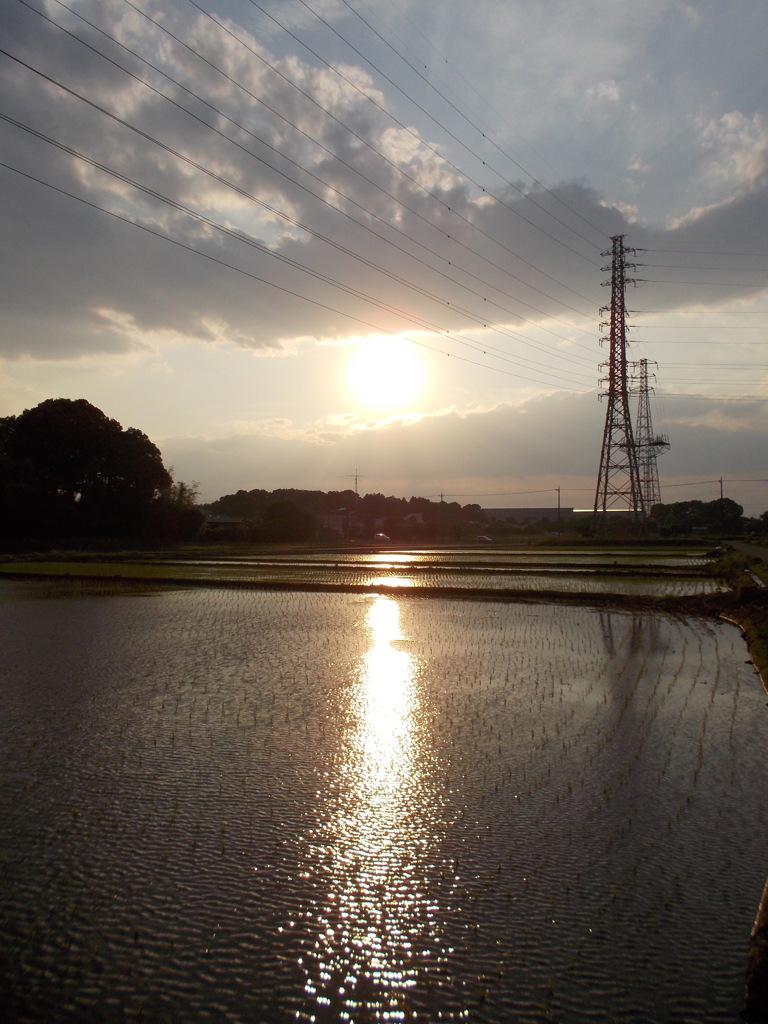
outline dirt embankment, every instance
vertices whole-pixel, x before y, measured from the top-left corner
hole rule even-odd
[[[711,596],[721,599],[720,616],[739,626],[743,632],[753,660],[768,693],[768,547],[734,542],[727,547],[724,556],[711,566],[713,572],[730,584],[730,592]]]

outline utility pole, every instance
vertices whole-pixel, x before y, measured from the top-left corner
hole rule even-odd
[[[626,257],[635,253],[634,249],[624,248],[623,235],[612,237],[612,249],[601,254],[611,257],[611,264],[601,269],[611,272],[611,278],[602,284],[611,287],[611,305],[601,308],[601,314],[609,313],[609,320],[601,323],[601,327],[609,329],[608,337],[602,336],[600,340],[609,342],[609,361],[601,365],[601,369],[607,369],[607,377],[601,382],[607,386],[601,397],[607,398],[606,416],[594,510],[594,515],[599,528],[605,525],[606,515],[611,510],[627,510],[633,523],[642,526],[646,515],[640,481],[637,452],[632,427],[629,404],[625,295],[626,285],[636,281],[625,274],[628,269],[636,269],[634,264],[627,262]]]
[[[637,390],[638,396],[636,442],[641,491],[645,513],[650,514],[652,507],[661,501],[657,462],[657,456],[670,448],[670,444],[666,435],[655,435],[652,426],[649,395],[653,388],[649,386],[648,359],[642,359],[634,365],[638,371],[638,381]]]

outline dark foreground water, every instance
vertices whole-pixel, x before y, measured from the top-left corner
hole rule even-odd
[[[192,591],[116,597],[42,596],[36,584],[0,584],[0,772],[3,780],[0,831],[0,1017],[29,1022],[485,1021],[490,1022],[736,1022],[751,928],[768,867],[768,708],[738,631],[724,624],[574,608],[372,595]]]

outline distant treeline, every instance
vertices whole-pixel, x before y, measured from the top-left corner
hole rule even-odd
[[[651,511],[652,522],[662,534],[682,535],[700,532],[715,534],[740,535],[748,524],[759,524],[758,520],[744,520],[743,507],[731,499],[726,497],[706,502],[696,500],[654,505]],[[762,519],[764,529],[768,513],[764,513]]]
[[[504,521],[474,503],[466,505],[423,497],[397,498],[376,492],[360,496],[352,489],[330,492],[292,488],[239,490],[202,507],[197,505],[196,486],[174,481],[154,443],[139,428],[125,428],[85,400],[50,399],[16,416],[0,417],[0,544],[10,547],[44,542],[48,545],[85,542],[131,542],[162,543],[215,537],[264,543],[373,538],[378,531],[395,541],[502,539],[517,533],[553,532],[552,521]],[[699,532],[726,536],[763,533],[768,527],[768,511],[758,519],[744,519],[742,507],[728,497],[709,502],[691,501],[655,505],[650,516],[656,533],[672,536]],[[557,524],[557,532],[574,531],[589,536],[593,525],[591,516],[568,517]],[[615,530],[627,532],[626,522],[619,517],[611,522]]]
[[[374,493],[360,496],[354,490],[328,491],[283,488],[270,491],[256,488],[226,495],[205,506],[206,512],[241,521],[237,524],[218,528],[219,535],[243,536],[251,540],[268,542],[309,540],[314,536],[333,535],[365,539],[380,531],[393,539],[434,539],[441,536],[460,537],[483,524],[485,517],[478,504],[461,506],[458,502],[442,502],[415,496],[408,499]]]
[[[239,490],[235,493],[223,496],[204,507],[215,514],[242,517],[259,516],[267,506],[276,501],[289,501],[318,515],[332,514],[343,510],[363,517],[368,516],[401,518],[418,513],[426,518],[438,518],[445,515],[478,515],[483,510],[476,504],[462,506],[456,502],[441,502],[422,497],[401,498],[375,493],[359,496],[354,490],[328,491],[282,488],[271,491],[259,489]]]
[[[236,520],[229,527],[230,537],[262,541],[302,541],[334,534],[356,539],[370,539],[378,530],[394,540],[404,541],[437,540],[465,540],[481,534],[499,541],[521,533],[530,534],[551,533],[555,527],[551,516],[538,519],[496,519],[492,509],[484,510],[477,504],[464,505],[414,496],[407,499],[375,493],[359,496],[354,490],[328,491],[283,488],[270,491],[262,489],[239,490],[205,506],[207,512]],[[768,527],[768,512],[757,519],[744,518],[742,506],[727,497],[709,502],[695,500],[656,505],[652,508],[648,526],[654,534],[665,536],[682,536],[696,534],[739,536],[743,534],[762,534]],[[596,525],[589,514],[558,519],[555,532],[591,536]],[[610,525],[616,536],[633,531],[627,519],[618,516]],[[219,529],[219,536],[227,535],[226,527]]]

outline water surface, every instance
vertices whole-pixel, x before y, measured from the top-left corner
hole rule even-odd
[[[2,583],[0,705],[2,964],[0,996],[16,1021],[509,1021],[736,1022],[751,927],[766,875],[766,699],[737,630],[723,623],[578,608],[353,594],[262,593],[237,590],[186,591],[138,596],[41,598],[38,585]]]

